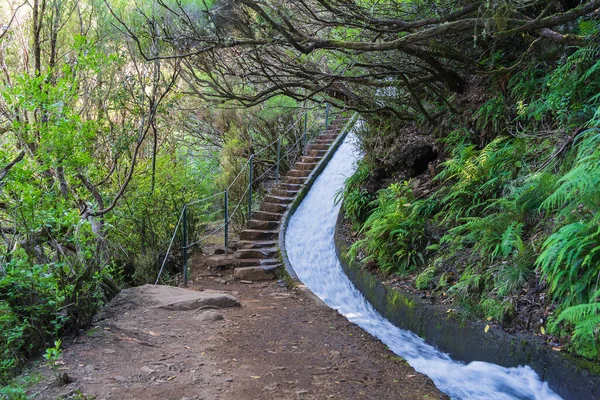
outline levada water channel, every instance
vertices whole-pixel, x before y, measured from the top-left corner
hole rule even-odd
[[[356,161],[362,156],[357,149],[355,136],[350,132],[317,179],[290,219],[285,234],[287,256],[295,273],[302,282],[328,305],[372,335],[378,338],[396,354],[404,359],[416,370],[430,377],[438,388],[454,399],[533,399],[537,400],[560,399],[539,377],[534,370],[527,366],[507,368],[495,364],[477,361],[466,364],[452,359],[449,355],[437,350],[412,332],[398,328],[378,313],[356,288],[344,272],[335,250],[334,233],[340,206],[334,199],[337,191],[342,188],[345,178],[353,173],[356,167]]]

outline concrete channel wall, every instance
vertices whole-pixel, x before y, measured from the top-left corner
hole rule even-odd
[[[472,361],[481,361],[493,363],[506,367],[516,367],[520,365],[529,365],[558,394],[566,400],[600,400],[600,365],[559,352],[553,351],[538,338],[519,334],[508,334],[500,329],[492,328],[485,333],[485,322],[460,320],[445,307],[426,303],[416,296],[384,285],[377,277],[366,270],[359,263],[351,261],[347,255],[348,245],[340,235],[340,230],[343,220],[343,212],[339,214],[335,232],[335,243],[337,255],[347,276],[378,312],[399,328],[412,331],[424,339],[429,344],[451,355],[454,359],[468,363]],[[327,153],[308,177],[305,184],[283,216],[279,234],[279,245],[283,264],[287,273],[306,292],[314,298],[319,299],[299,281],[287,256],[285,244],[285,232],[292,216],[315,182],[358,119],[356,114],[348,122]]]
[[[516,367],[520,365],[529,365],[545,381],[549,384],[550,388],[566,400],[600,399],[600,377],[589,371],[600,371],[599,365],[552,350],[538,338],[519,334],[510,334],[493,327],[486,333],[484,322],[459,320],[446,306],[428,304],[420,298],[409,293],[386,286],[373,274],[364,269],[360,263],[350,260],[348,253],[349,244],[345,242],[340,233],[344,217],[341,211],[337,221],[334,237],[337,255],[347,276],[379,313],[399,328],[409,330],[423,338],[427,343],[451,355],[453,359],[468,363],[472,361],[482,361],[496,364],[506,367]]]

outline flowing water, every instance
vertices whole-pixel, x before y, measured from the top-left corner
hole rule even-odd
[[[336,254],[334,242],[334,230],[340,206],[334,202],[335,193],[343,186],[345,178],[353,173],[360,155],[356,148],[354,135],[350,133],[312,187],[308,194],[290,220],[286,234],[286,248],[291,265],[301,281],[325,302],[348,319],[379,339],[395,353],[405,359],[416,370],[430,377],[438,388],[454,399],[533,399],[537,400],[560,399],[538,376],[530,367],[505,368],[497,365],[483,362],[460,363],[451,359],[448,355],[437,350],[413,333],[396,327],[378,313],[365,299],[346,276]]]

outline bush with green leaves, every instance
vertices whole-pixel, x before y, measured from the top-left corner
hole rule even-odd
[[[12,262],[5,264],[0,272],[0,318],[3,328],[0,332],[0,381],[7,381],[28,357],[47,347],[64,332],[66,328],[84,326],[88,323],[102,297],[102,278],[108,271],[100,271],[89,279],[79,275],[67,278],[73,271],[65,271],[64,266],[54,264],[26,266],[22,260],[15,257]]]
[[[542,204],[542,209],[556,214],[557,223],[555,230],[544,243],[537,263],[548,282],[553,297],[560,304],[558,317],[555,322],[555,326],[562,322],[574,325],[573,340],[577,351],[583,355],[597,357],[600,353],[600,343],[597,338],[600,331],[600,317],[598,304],[600,268],[600,128],[592,128],[582,133],[575,148],[576,155],[572,167],[558,182],[557,188]]]
[[[364,160],[358,163],[357,171],[345,180],[344,186],[336,195],[335,200],[338,202],[343,200],[343,208],[345,216],[349,218],[355,228],[358,229],[365,220],[370,205],[373,200],[373,196],[368,193],[364,186],[368,180],[371,172],[371,168]]]
[[[570,341],[574,352],[592,358],[600,358],[600,111],[600,22],[586,19],[579,21],[578,33],[584,38],[584,44],[566,49],[561,58],[553,62],[532,55],[523,59],[513,68],[499,68],[491,76],[508,85],[504,91],[492,94],[474,114],[469,123],[459,121],[437,139],[446,156],[434,181],[438,185],[428,197],[415,199],[407,186],[394,185],[380,192],[361,231],[363,236],[351,250],[366,260],[374,260],[386,271],[405,272],[417,266],[416,288],[439,290],[450,295],[474,316],[510,321],[514,317],[519,297],[525,292],[548,292],[547,303],[539,307],[557,310],[549,318],[551,332]],[[435,204],[430,213],[416,211],[424,204]],[[477,135],[488,140],[487,144],[477,143]]]
[[[401,184],[393,184],[388,188],[380,190],[377,199],[371,203],[373,209],[361,229],[361,233],[364,237],[351,246],[350,251],[351,256],[356,257],[360,251],[366,254],[362,261],[364,262],[375,261],[384,272],[402,274],[425,264],[426,260],[426,249],[428,242],[426,233],[427,227],[426,218],[432,214],[435,208],[435,202],[415,199],[408,181]]]

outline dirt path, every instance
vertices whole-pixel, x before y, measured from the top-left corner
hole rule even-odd
[[[61,369],[75,381],[65,387],[53,383],[50,371],[44,371],[48,378],[30,391],[40,399],[69,398],[123,399],[431,399],[444,398],[429,379],[417,373],[381,343],[335,312],[296,289],[289,290],[283,283],[269,282],[246,284],[234,281],[228,270],[216,277],[212,271],[195,270],[190,288],[195,290],[212,289],[228,291],[239,299],[241,307],[203,310],[177,311],[149,307],[143,300],[125,292],[115,300],[92,329],[65,347]]]

